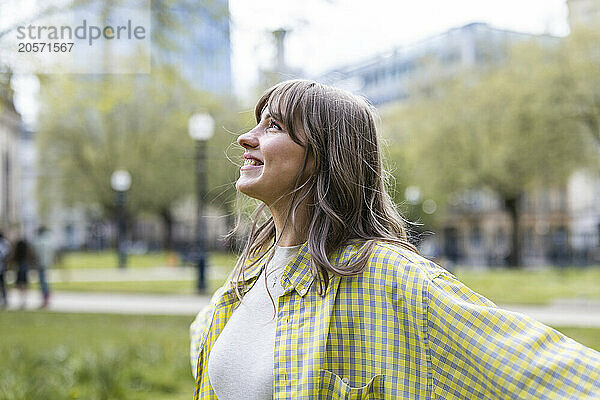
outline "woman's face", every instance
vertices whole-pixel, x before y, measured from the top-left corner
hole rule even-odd
[[[280,122],[273,119],[266,108],[257,126],[250,131],[238,137],[237,141],[245,149],[244,156],[245,163],[240,170],[240,175],[235,187],[244,194],[262,201],[269,206],[281,196],[286,194],[294,189],[299,172],[303,169],[305,148],[292,140],[285,128]]]

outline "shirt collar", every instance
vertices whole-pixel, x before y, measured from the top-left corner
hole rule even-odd
[[[300,247],[297,253],[291,261],[286,266],[283,274],[284,286],[287,290],[290,286],[294,288],[299,295],[303,297],[308,291],[315,278],[311,272],[311,265],[310,254],[308,250],[308,243],[304,242]]]
[[[296,254],[285,267],[282,277],[284,287],[286,291],[293,287],[302,298],[308,291],[315,278],[311,273],[310,264],[310,254],[308,250],[308,243],[306,242],[301,245]],[[248,267],[252,262],[252,260],[246,260],[247,270],[244,272],[245,286],[244,292],[250,289],[250,288],[266,264],[266,256],[264,259]]]
[[[304,297],[310,288],[315,278],[311,271],[311,259],[308,247],[308,242],[304,242],[300,247],[297,253],[285,267],[282,276],[285,293],[293,289],[301,296]],[[330,257],[332,263],[338,265],[349,262],[360,256],[360,249],[364,243],[353,243],[342,247],[333,253]],[[250,267],[244,272],[245,284],[244,293],[250,289],[262,270],[266,264],[266,258],[256,263]],[[252,260],[247,260],[246,265],[252,264]],[[333,274],[329,272],[329,279],[333,279]]]

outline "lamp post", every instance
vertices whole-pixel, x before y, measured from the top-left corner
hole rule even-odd
[[[204,205],[206,193],[206,170],[205,166],[206,156],[206,141],[211,138],[214,132],[214,120],[209,114],[203,113],[195,114],[190,117],[188,127],[189,135],[195,142],[196,151],[195,157],[196,197],[197,202],[194,253],[197,270],[197,292],[203,292],[206,288],[205,272],[207,261],[205,250],[206,226],[202,217],[204,213]]]
[[[126,227],[125,213],[126,193],[129,189],[131,185],[131,176],[129,172],[125,170],[115,170],[111,176],[111,188],[115,191],[116,195],[117,223],[117,242],[118,264],[118,268],[126,268],[127,256],[125,247]]]

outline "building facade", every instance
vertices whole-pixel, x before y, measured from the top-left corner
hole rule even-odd
[[[162,48],[153,50],[155,59],[175,66],[179,69],[182,76],[196,88],[219,96],[230,95],[232,90],[231,58],[230,25],[229,7],[228,0],[215,0],[217,1],[189,3],[184,6],[174,6],[171,11],[180,26],[184,28],[183,32],[174,31],[169,38],[172,44],[172,49]],[[191,4],[195,4],[194,10],[190,11]]]
[[[506,54],[507,45],[532,38],[553,43],[557,38],[550,36],[538,36],[494,28],[484,23],[472,23],[446,32],[409,46],[398,48],[388,53],[377,56],[358,64],[342,67],[328,72],[318,77],[319,81],[346,89],[365,96],[375,105],[382,105],[393,102],[406,100],[415,86],[424,90],[431,88],[440,80],[449,77],[466,68],[486,67],[502,61]]]

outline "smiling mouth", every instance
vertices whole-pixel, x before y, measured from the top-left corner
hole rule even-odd
[[[245,159],[244,166],[262,166],[263,164],[263,163],[255,159]]]

